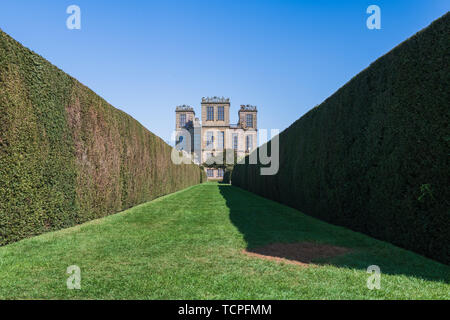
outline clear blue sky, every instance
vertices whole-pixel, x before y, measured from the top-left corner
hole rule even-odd
[[[174,126],[174,109],[176,105],[189,104],[195,107],[199,117],[201,96],[224,96],[232,98],[231,121],[236,123],[238,106],[243,103],[257,105],[259,109],[259,128],[277,128],[282,130],[314,106],[320,103],[373,61],[450,10],[450,0],[342,1],[274,1],[222,1],[76,0],[20,0],[4,1],[0,5],[0,28],[27,47],[38,53],[92,89],[116,107],[122,109],[165,140],[169,140]],[[375,3],[381,8],[382,30],[368,30],[366,26],[366,7]],[[79,5],[82,13],[82,30],[66,29],[66,8],[73,4]]]

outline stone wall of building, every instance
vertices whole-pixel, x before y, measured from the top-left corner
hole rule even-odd
[[[230,125],[230,103],[229,99],[215,97],[211,98],[202,98],[201,107],[201,125],[197,117],[195,119],[195,114],[192,107],[186,106],[177,107],[176,116],[176,129],[179,131],[177,135],[183,135],[182,129],[180,125],[180,114],[185,113],[187,118],[192,120],[196,125],[197,129],[188,131],[192,136],[190,142],[190,147],[185,144],[179,146],[184,150],[190,150],[194,155],[198,155],[196,163],[205,163],[209,157],[216,157],[221,154],[225,149],[233,149],[233,135],[237,133],[238,137],[237,155],[238,159],[246,156],[251,151],[257,147],[257,112],[256,107],[248,105],[241,105],[238,114],[238,123],[234,125]],[[213,107],[214,113],[213,120],[207,120],[207,107]],[[247,114],[251,114],[253,118],[253,124],[250,128],[246,126],[246,120]],[[207,146],[207,140],[208,132],[212,132],[214,142],[212,146]],[[218,120],[218,111],[219,107],[224,107],[224,120]],[[223,148],[219,148],[219,137],[221,131],[224,136]],[[251,149],[247,149],[247,136],[251,136]],[[218,170],[214,169],[214,179],[221,178],[217,176]],[[184,137],[184,144],[188,140]]]

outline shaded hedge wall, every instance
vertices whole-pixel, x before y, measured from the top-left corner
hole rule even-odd
[[[171,161],[171,147],[124,112],[114,108],[89,89],[51,64],[40,56],[25,48],[0,30],[0,245],[45,232],[70,226],[114,213],[138,204],[206,180],[203,170],[195,165],[174,165]]]
[[[449,175],[450,135],[449,125],[450,79],[450,14],[448,13],[381,58],[359,74],[319,106],[311,110],[280,134],[280,168],[278,174],[273,176],[260,176],[259,165],[236,165],[232,177],[232,184],[286,204],[318,218],[362,232],[449,264],[450,260],[450,200]]]

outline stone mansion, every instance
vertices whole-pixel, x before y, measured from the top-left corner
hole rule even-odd
[[[220,168],[208,168],[207,163],[209,158],[223,155],[224,150],[235,150],[238,159],[248,155],[253,149],[257,147],[257,107],[249,105],[241,105],[238,114],[238,124],[230,124],[230,98],[208,97],[201,100],[201,123],[198,117],[195,117],[195,112],[193,107],[185,105],[176,107],[176,148],[191,154],[196,164],[204,164],[208,179],[222,179],[224,174],[224,170]]]

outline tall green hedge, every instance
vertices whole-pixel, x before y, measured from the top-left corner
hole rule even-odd
[[[171,160],[171,147],[149,131],[127,114],[113,107],[89,89],[51,64],[40,56],[27,49],[0,30],[0,245],[45,232],[59,229],[111,214],[138,204],[206,180],[203,170],[195,165],[174,165]]]
[[[273,176],[260,176],[260,165],[236,165],[232,177],[233,184],[296,208],[321,219],[359,231],[446,263],[450,264],[450,168],[449,164],[450,148],[450,14],[448,13],[373,63],[320,105],[311,110],[280,134],[280,168],[278,174]]]

